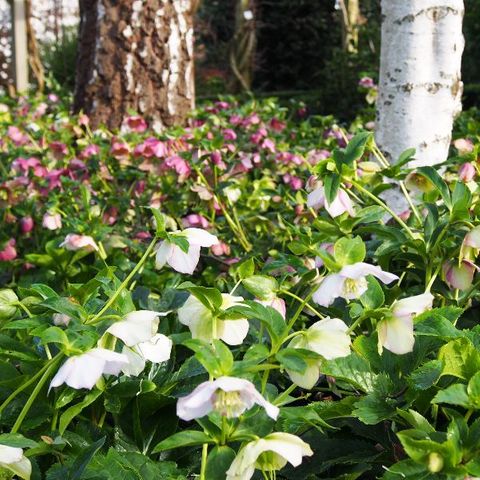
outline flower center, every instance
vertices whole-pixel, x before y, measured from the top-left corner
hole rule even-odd
[[[357,297],[361,295],[365,290],[368,286],[366,278],[355,279],[347,278],[344,283],[343,291],[346,298]]]
[[[238,391],[228,392],[218,389],[215,393],[213,403],[215,409],[219,414],[228,418],[232,418],[240,416],[245,410],[246,406],[242,400]]]
[[[264,477],[270,480],[276,480],[276,471],[283,467],[283,463],[277,454],[271,451],[266,451],[261,454],[256,460],[255,467],[260,470],[264,473]]]

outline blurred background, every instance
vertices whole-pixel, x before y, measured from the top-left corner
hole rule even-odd
[[[286,99],[292,98],[303,101],[316,113],[335,115],[339,119],[350,120],[365,103],[365,93],[357,87],[360,76],[368,76],[377,81],[380,49],[380,0],[359,0],[360,9],[355,20],[356,37],[354,46],[347,44],[343,0],[250,0],[244,3],[246,12],[255,18],[255,30],[238,34],[238,0],[201,0],[197,11],[195,24],[196,36],[196,86],[198,99],[214,97],[219,94],[236,93],[242,90],[232,70],[232,55],[237,57],[247,53],[251,58],[251,90],[258,96],[275,96]],[[73,91],[74,86],[79,16],[77,0],[31,0],[30,22],[36,39],[47,82],[55,83],[68,93]],[[466,46],[463,57],[464,104],[465,109],[480,102],[480,0],[465,0],[464,31]],[[11,22],[9,6],[7,0],[0,0],[0,86],[6,90],[12,82]]]

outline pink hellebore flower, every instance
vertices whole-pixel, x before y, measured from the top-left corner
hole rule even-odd
[[[396,354],[405,354],[412,351],[414,345],[413,320],[415,316],[432,308],[434,296],[428,292],[420,295],[409,297],[396,301],[392,306],[392,316],[384,319],[378,323],[377,327],[378,333],[378,343],[379,353],[384,348]]]
[[[46,212],[43,217],[42,224],[43,227],[48,229],[49,230],[56,230],[61,228],[62,226],[62,222],[60,213],[56,213]]]
[[[129,116],[124,120],[124,124],[127,128],[130,131],[138,133],[142,133],[146,131],[148,127],[147,122],[140,116]]]
[[[453,143],[454,146],[458,151],[461,155],[464,155],[472,152],[474,148],[473,142],[469,139],[462,138],[454,140]]]
[[[34,222],[31,216],[27,216],[20,219],[20,227],[21,231],[25,234],[29,233],[33,230],[34,226]]]
[[[205,229],[209,228],[210,224],[207,219],[203,216],[199,214],[190,214],[185,217],[182,220],[184,227],[199,227]]]
[[[375,84],[372,78],[368,77],[362,77],[359,81],[358,85],[364,88],[371,88],[375,87]]]
[[[231,129],[225,129],[223,132],[223,136],[225,140],[236,140],[237,138],[236,132]]]
[[[65,239],[60,245],[60,247],[64,247],[68,250],[75,251],[84,248],[91,250],[95,250],[98,251],[99,249],[93,238],[91,236],[76,234],[68,234]]]
[[[14,260],[17,256],[17,252],[15,248],[16,242],[16,240],[12,238],[5,244],[3,250],[0,251],[0,261],[10,261]]]
[[[98,145],[92,144],[89,145],[83,149],[79,156],[80,156],[80,158],[85,160],[91,157],[100,153],[100,149]]]
[[[452,261],[446,262],[443,266],[443,272],[445,280],[449,287],[454,289],[458,289],[463,291],[468,289],[472,284],[475,270],[479,269],[473,263],[467,260],[462,260],[460,264],[456,261]]]
[[[28,136],[21,132],[21,131],[18,127],[14,126],[9,126],[7,131],[7,135],[10,139],[17,146],[22,146],[30,142]]]
[[[224,376],[212,381],[208,381],[201,384],[194,389],[192,393],[185,397],[180,398],[177,403],[177,415],[183,420],[188,421],[206,416],[212,411],[217,411],[221,415],[228,418],[234,418],[240,416],[246,410],[252,408],[256,403],[266,409],[266,414],[276,421],[279,413],[279,408],[268,402],[256,389],[253,383],[244,379],[233,377]]]
[[[50,150],[54,153],[55,158],[60,159],[67,155],[68,154],[68,150],[67,145],[58,141],[55,141],[49,144],[49,146]]]
[[[329,204],[325,197],[324,186],[320,186],[308,194],[307,201],[307,206],[315,209],[325,207],[330,216],[334,218],[341,215],[346,212],[351,216],[354,216],[353,205],[347,193],[342,189],[338,189],[337,195],[333,202]]]
[[[285,300],[279,297],[275,296],[273,296],[273,297],[266,300],[264,300],[256,299],[257,302],[265,306],[270,307],[276,310],[285,320],[286,316],[286,305]]]
[[[473,180],[476,174],[476,170],[474,165],[471,163],[465,163],[463,164],[462,164],[459,170],[459,179],[463,182],[467,183]]]
[[[191,169],[187,161],[179,156],[175,155],[168,157],[165,161],[165,165],[170,168],[175,170],[176,173],[182,178],[186,178],[190,175]]]
[[[231,251],[229,245],[223,242],[219,242],[218,244],[212,246],[211,249],[213,255],[218,256],[226,256],[230,255]]]
[[[111,147],[110,152],[112,156],[119,160],[123,160],[129,157],[130,153],[130,148],[128,144],[124,142],[118,140],[114,140],[112,143]]]
[[[384,283],[388,284],[398,279],[397,275],[388,272],[384,272],[380,267],[361,262],[350,265],[346,265],[337,273],[330,274],[325,277],[317,290],[312,297],[317,304],[327,307],[331,305],[337,297],[341,297],[347,300],[352,300],[360,297],[368,289],[367,275],[372,275],[380,280]]]
[[[201,247],[210,247],[218,243],[218,238],[206,231],[198,228],[188,228],[183,231],[173,233],[172,235],[185,238],[188,242],[188,251],[184,252],[179,246],[166,240],[162,241],[159,245],[156,255],[156,266],[159,270],[167,263],[175,270],[181,273],[189,274],[193,273],[199,261]]]

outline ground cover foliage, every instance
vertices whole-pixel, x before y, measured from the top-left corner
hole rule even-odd
[[[479,112],[470,110],[458,120],[449,162],[439,170],[415,166],[415,151],[407,151],[391,166],[374,145],[370,113],[342,129],[332,117],[309,116],[302,104],[281,109],[273,99],[240,103],[228,98],[203,106],[192,116],[191,126],[155,134],[133,111],[120,132],[92,131],[85,115],[71,116],[62,100],[52,94],[46,98],[4,99],[1,106],[0,261],[0,464],[2,478],[91,479],[188,479],[343,479],[370,478],[461,479],[479,476],[480,334],[477,319],[478,276],[475,264],[480,247],[477,171]],[[395,187],[405,207],[402,211],[382,200],[385,191]],[[374,94],[374,85],[364,79],[365,93]]]

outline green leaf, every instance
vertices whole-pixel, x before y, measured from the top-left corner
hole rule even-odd
[[[369,274],[367,277],[368,287],[366,292],[360,296],[360,300],[365,309],[373,310],[379,308],[384,304],[385,300],[385,296],[382,288],[376,278]]]
[[[420,390],[426,390],[436,384],[442,373],[443,369],[443,361],[436,359],[427,362],[413,371],[408,379],[409,384],[411,384],[415,389]]]
[[[80,455],[76,459],[69,470],[68,469],[67,480],[79,480],[81,477],[85,469],[88,465],[96,453],[103,445],[105,443],[106,437],[103,437],[84,449]]]
[[[450,192],[446,183],[438,173],[434,167],[427,166],[417,168],[417,173],[421,175],[430,180],[440,194],[445,204],[449,210],[452,210],[452,201]]]
[[[214,340],[212,344],[198,339],[189,339],[183,342],[183,344],[195,352],[195,356],[199,362],[203,365],[207,372],[213,376],[217,377],[230,374],[234,362],[232,353],[224,343],[218,340]]]
[[[443,361],[444,367],[441,375],[451,375],[468,381],[473,375],[480,370],[480,354],[471,342],[471,341],[466,338],[460,338],[452,341],[440,348],[438,358]]]
[[[327,361],[322,364],[322,373],[347,382],[351,384],[354,388],[366,392],[374,391],[374,385],[377,375],[373,373],[369,362],[359,356],[355,353],[353,353],[348,356]]]
[[[480,372],[477,372],[470,380],[467,386],[467,392],[469,397],[472,404],[476,406],[476,408],[480,408]]]
[[[273,277],[262,275],[253,275],[242,280],[242,284],[248,291],[261,300],[267,300],[273,297],[278,289],[278,283]]]
[[[308,350],[291,348],[284,348],[279,352],[275,355],[277,359],[284,368],[303,374],[306,370],[307,366],[307,360],[314,360],[318,361],[320,358],[320,356]]]
[[[25,449],[23,448],[34,448],[38,446],[38,443],[34,441],[24,437],[23,435],[16,433],[5,433],[0,435],[0,445],[6,445],[12,447]]]
[[[221,308],[223,301],[222,295],[220,291],[215,288],[207,287],[203,287],[197,286],[191,282],[187,281],[179,285],[178,289],[182,290],[187,290],[193,295],[206,307],[210,310],[215,312]]]
[[[159,209],[150,207],[151,211],[155,219],[156,227],[156,233],[158,237],[163,237],[165,233],[165,218],[163,214],[161,213]]]
[[[0,289],[0,320],[4,319],[8,319],[14,316],[18,308],[14,305],[18,302],[18,297],[12,289]]]
[[[234,450],[227,446],[215,446],[209,453],[207,458],[206,475],[207,480],[225,480],[226,476],[226,473],[234,459],[236,455]]]
[[[334,174],[329,175],[324,178],[324,187],[325,197],[328,204],[332,204],[336,198],[338,190],[340,186],[340,176],[336,173],[332,173]]]
[[[439,391],[432,400],[432,403],[444,403],[461,406],[470,409],[471,405],[467,391],[467,387],[463,384],[454,384],[444,389]]]
[[[241,279],[245,279],[253,275],[255,270],[255,263],[253,258],[250,258],[242,262],[237,266],[236,266],[235,270],[240,278]]]
[[[81,413],[84,409],[91,404],[102,394],[102,390],[95,389],[87,394],[82,401],[76,404],[69,408],[61,415],[59,423],[59,429],[61,436],[63,434],[70,423],[75,417]]]
[[[344,237],[337,240],[334,246],[334,256],[337,263],[342,266],[353,264],[361,262],[365,259],[366,253],[365,245],[360,236],[357,236],[352,238]]]
[[[87,315],[85,311],[81,306],[74,303],[67,298],[63,297],[51,297],[46,299],[38,305],[43,306],[53,311],[64,314],[74,319],[83,320]]]
[[[354,161],[359,160],[363,155],[365,151],[367,145],[372,136],[372,132],[359,132],[350,140],[346,147],[344,151],[344,156],[343,163],[348,165],[352,165]]]
[[[194,430],[184,430],[173,435],[164,440],[156,445],[152,452],[153,453],[158,453],[163,451],[177,448],[182,447],[203,445],[205,442],[210,444],[214,443],[212,439],[207,435],[203,432]]]

